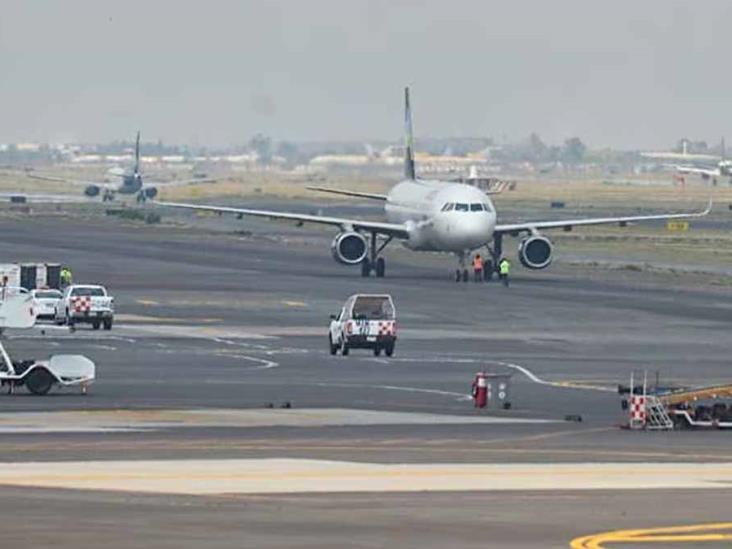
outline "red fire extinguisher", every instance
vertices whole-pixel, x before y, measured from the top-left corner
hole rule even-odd
[[[474,406],[477,408],[482,408],[486,407],[488,398],[486,374],[485,372],[478,372],[476,375],[472,385],[472,394],[474,402]]]

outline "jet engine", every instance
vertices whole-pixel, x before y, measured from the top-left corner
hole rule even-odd
[[[158,192],[157,188],[155,187],[144,187],[143,191],[145,198],[149,199],[153,199],[157,196]]]
[[[549,266],[552,260],[553,245],[549,239],[540,235],[531,235],[520,242],[518,253],[520,261],[527,268],[536,270],[543,269]]]
[[[93,198],[99,195],[101,190],[99,186],[95,185],[89,185],[85,188],[84,192],[85,196],[92,198]]]
[[[366,238],[358,232],[342,232],[337,235],[332,242],[331,247],[331,251],[334,258],[337,262],[348,265],[360,264],[367,254],[368,248]]]

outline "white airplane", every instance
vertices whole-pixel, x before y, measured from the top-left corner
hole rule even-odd
[[[718,178],[726,177],[730,179],[730,183],[732,183],[732,161],[726,159],[726,151],[725,140],[721,139],[721,157],[716,157],[718,159],[715,166],[702,167],[690,165],[675,165],[677,173],[685,175],[689,174],[694,175],[700,175],[705,180],[712,179],[715,185]],[[713,160],[715,157],[710,156]]]
[[[551,264],[553,247],[551,241],[539,231],[551,229],[571,230],[575,226],[609,224],[625,225],[630,222],[700,217],[710,212],[712,202],[703,211],[687,213],[512,223],[498,223],[496,211],[488,195],[480,189],[468,184],[418,178],[415,171],[413,137],[409,89],[405,88],[405,109],[406,143],[404,159],[405,179],[398,183],[386,195],[338,189],[316,188],[322,192],[369,199],[383,202],[387,222],[331,217],[255,209],[167,202],[155,202],[161,206],[268,218],[334,226],[339,231],[330,245],[335,260],[345,265],[361,265],[362,276],[369,276],[373,270],[378,278],[385,275],[385,261],[381,254],[385,247],[396,238],[411,250],[455,253],[460,265],[456,272],[456,280],[468,281],[466,261],[472,251],[487,247],[492,259],[492,266],[494,270],[503,254],[503,236],[525,234],[518,251],[520,262],[529,269],[544,269]]]

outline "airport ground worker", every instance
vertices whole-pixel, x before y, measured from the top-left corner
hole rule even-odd
[[[499,276],[503,282],[504,286],[508,287],[509,283],[509,277],[511,265],[509,260],[503,257],[499,263]]]
[[[60,278],[61,286],[64,287],[71,285],[73,278],[72,273],[69,267],[63,266],[60,272]]]
[[[483,279],[483,260],[480,254],[476,254],[473,260],[474,282],[481,282]]]

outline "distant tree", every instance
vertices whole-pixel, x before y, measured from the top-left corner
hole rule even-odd
[[[547,146],[537,133],[533,133],[529,136],[528,143],[528,148],[529,160],[534,161],[543,161],[547,159],[549,150]]]
[[[257,153],[259,163],[266,165],[270,163],[272,159],[272,143],[271,138],[263,134],[259,133],[252,137],[249,143],[249,148]]]
[[[282,141],[278,143],[276,154],[284,158],[288,162],[292,162],[296,160],[299,152],[297,147],[294,143],[286,141]]]
[[[577,137],[573,137],[565,140],[562,150],[562,161],[569,163],[580,163],[584,158],[587,149],[583,142]]]

